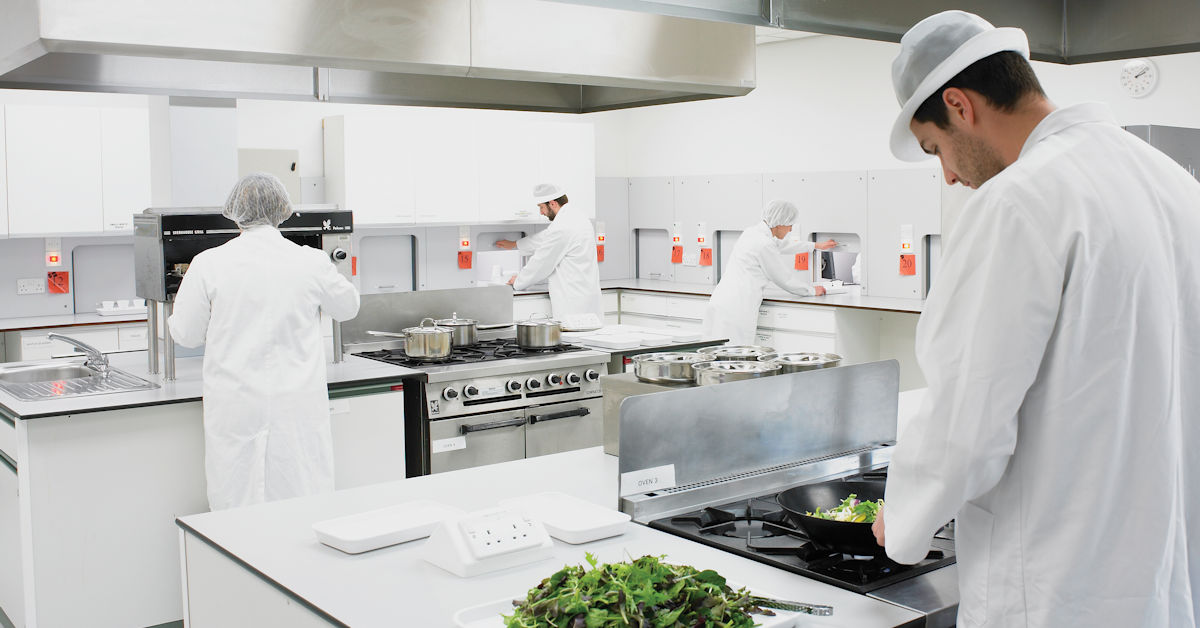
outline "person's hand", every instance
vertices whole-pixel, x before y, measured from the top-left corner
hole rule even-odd
[[[507,250],[511,250],[516,248],[516,242],[511,240],[505,240],[503,239],[495,241],[495,246],[501,249]]]
[[[510,277],[510,278],[507,282],[508,285],[514,285],[514,283],[518,275],[514,275]]]
[[[875,521],[872,525],[872,531],[879,546],[885,547],[885,534],[884,511],[884,507],[880,507]]]
[[[815,286],[814,288],[816,297],[817,296],[824,296],[826,293],[826,289],[822,286]]]
[[[814,245],[815,248],[821,250],[828,250],[834,248],[839,244],[833,239],[828,240]]]

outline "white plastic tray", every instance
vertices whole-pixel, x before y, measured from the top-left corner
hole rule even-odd
[[[576,341],[585,345],[595,347],[620,350],[641,347],[643,336],[639,334],[594,334],[577,337]]]
[[[483,604],[462,609],[456,612],[453,617],[454,625],[460,628],[503,628],[504,623],[501,615],[513,613],[513,599],[523,599],[526,594],[522,593],[513,596]],[[796,626],[801,618],[806,617],[804,614],[780,610],[773,610],[775,616],[757,615],[753,616],[761,628],[792,628]],[[743,587],[728,581],[727,585],[736,590]],[[765,595],[758,591],[751,591],[757,595]],[[776,597],[771,594],[764,597]]]
[[[463,514],[463,510],[428,500],[417,500],[379,509],[314,523],[312,527],[317,538],[321,543],[350,554],[356,554],[429,536],[436,525],[446,518]]]
[[[619,511],[603,507],[594,503],[559,492],[544,492],[500,501],[502,507],[517,511],[541,522],[552,537],[570,544],[579,544],[624,534],[631,516]]]
[[[147,306],[142,305],[140,306],[108,308],[99,308],[96,310],[96,314],[103,316],[125,315],[134,314],[147,314]]]

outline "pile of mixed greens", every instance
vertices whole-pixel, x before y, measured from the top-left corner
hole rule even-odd
[[[815,512],[805,512],[806,515],[829,520],[852,522],[873,523],[877,517],[877,513],[884,503],[882,499],[874,501],[861,501],[857,499],[857,495],[852,493],[837,506],[823,512],[819,506]]]
[[[593,569],[587,570],[582,566],[566,566],[529,591],[524,600],[514,600],[515,613],[504,616],[506,628],[593,628],[630,626],[640,628],[749,628],[757,625],[750,617],[751,612],[764,615],[775,615],[754,605],[746,589],[732,590],[717,572],[667,564],[659,560],[664,557],[644,556],[630,562],[597,565],[597,559],[589,552],[585,558]]]

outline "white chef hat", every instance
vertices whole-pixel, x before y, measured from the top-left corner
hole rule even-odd
[[[777,200],[773,200],[764,207],[762,218],[768,227],[773,227],[785,225],[794,225],[798,216],[798,209],[796,205],[789,201]]]
[[[901,51],[892,64],[892,78],[897,99],[902,108],[893,125],[890,140],[891,151],[898,158],[905,161],[918,161],[928,157],[912,134],[909,126],[917,109],[927,98],[962,71],[977,61],[1002,51],[1014,51],[1029,59],[1029,49],[1027,37],[1021,29],[1008,27],[998,28],[977,15],[957,10],[949,10],[927,17],[912,27],[901,39]]]
[[[550,183],[541,183],[534,186],[533,193],[535,203],[539,204],[560,198],[564,195],[562,188],[556,184]]]
[[[276,227],[291,215],[292,209],[285,187],[276,176],[266,173],[254,173],[245,176],[236,184],[226,200],[222,214],[232,220],[240,227],[247,227],[255,225],[267,225]]]

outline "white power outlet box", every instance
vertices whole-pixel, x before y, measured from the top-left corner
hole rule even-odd
[[[538,521],[516,512],[498,508],[480,511],[444,520],[433,531],[423,550],[425,560],[461,577],[468,577],[546,559],[553,555],[553,543],[543,525]]]
[[[46,281],[42,278],[17,279],[17,295],[41,294],[46,292]]]

